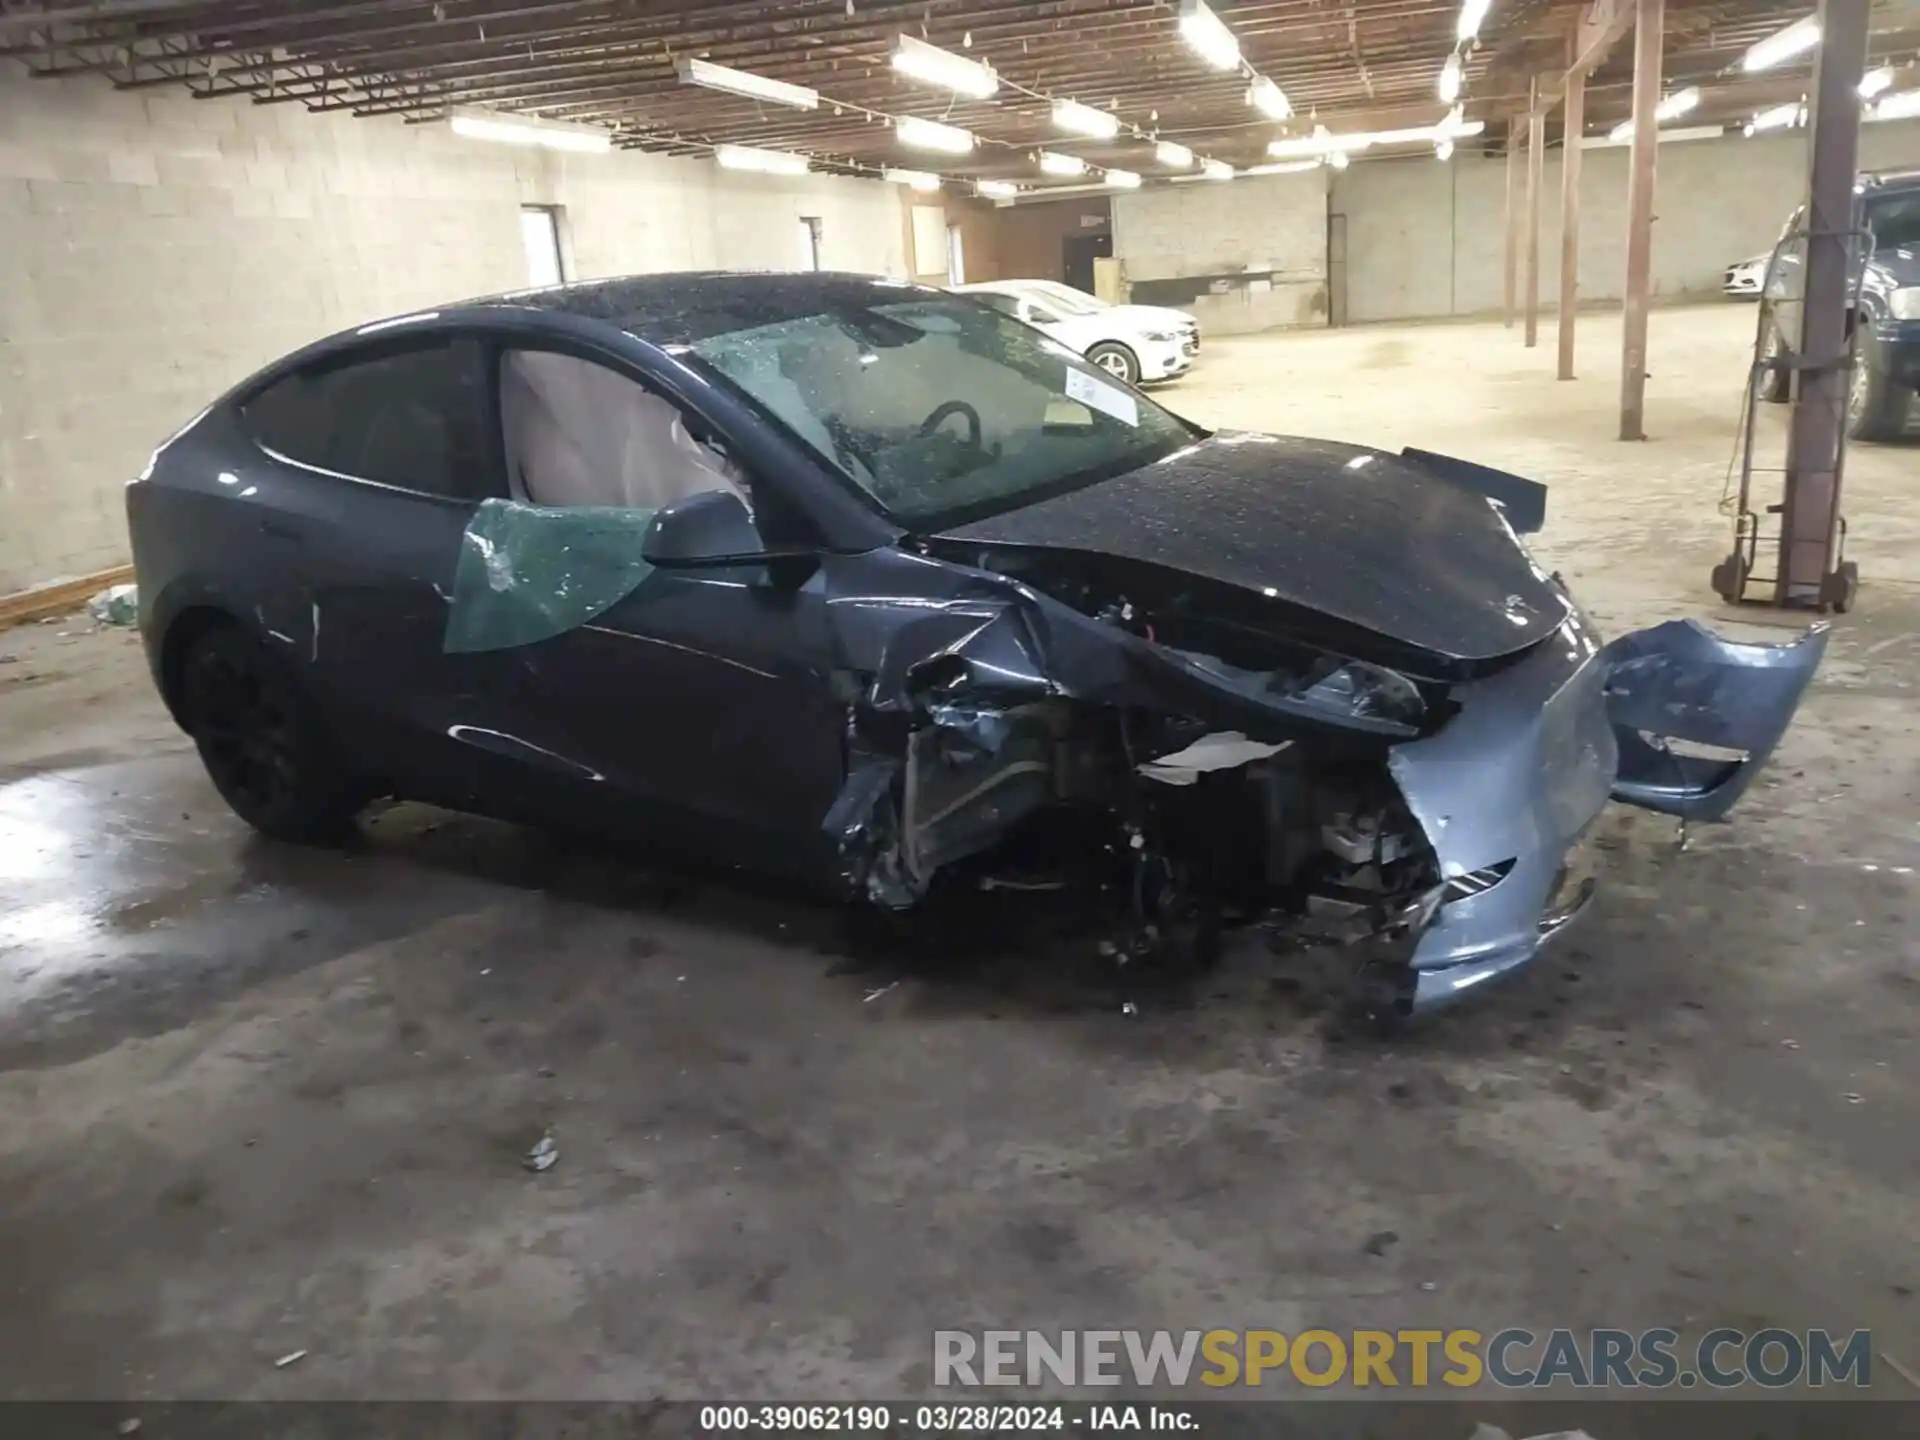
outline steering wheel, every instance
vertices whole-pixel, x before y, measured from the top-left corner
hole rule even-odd
[[[966,441],[969,449],[976,453],[984,453],[982,420],[977,410],[968,403],[958,400],[951,400],[938,406],[921,422],[918,433],[924,437],[933,435],[947,419],[955,415],[963,416],[967,423],[968,431]]]

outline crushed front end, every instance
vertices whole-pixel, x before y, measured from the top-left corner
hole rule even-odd
[[[1350,945],[1357,996],[1381,1018],[1428,1012],[1525,963],[1579,914],[1594,892],[1589,833],[1609,798],[1699,819],[1722,816],[1775,746],[1825,649],[1824,630],[1786,646],[1737,646],[1685,621],[1632,633],[1604,647],[1570,598],[1552,628],[1511,655],[1460,665],[1178,572],[1055,551],[973,547],[939,557],[968,564],[975,579],[963,592],[913,597],[914,621],[889,631],[853,669],[865,687],[849,709],[849,779],[828,819],[850,892],[887,909],[915,906],[941,877],[968,874],[979,883],[1096,890],[1108,899],[1113,923],[1102,948],[1206,963],[1226,925],[1255,922],[1300,944]],[[871,594],[846,596],[848,606],[894,605]]]

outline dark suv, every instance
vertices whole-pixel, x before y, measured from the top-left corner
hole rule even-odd
[[[1858,337],[1857,362],[1851,378],[1847,417],[1848,436],[1865,440],[1891,440],[1902,434],[1920,378],[1920,172],[1863,176],[1857,185],[1855,223],[1873,237],[1861,271],[1853,273],[1858,295],[1852,320]],[[1765,344],[1770,357],[1790,350],[1801,334],[1806,238],[1801,229],[1804,211],[1798,209],[1788,222],[1765,281]],[[1766,400],[1785,401],[1790,391],[1790,373],[1783,367],[1766,372],[1760,393]]]

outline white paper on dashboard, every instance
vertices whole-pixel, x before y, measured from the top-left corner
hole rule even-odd
[[[1136,399],[1124,390],[1083,372],[1068,367],[1065,379],[1065,395],[1119,420],[1131,427],[1137,427],[1140,421]]]

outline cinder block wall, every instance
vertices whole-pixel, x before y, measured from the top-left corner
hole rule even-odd
[[[1151,303],[1176,305],[1195,314],[1210,334],[1237,333],[1294,325],[1325,325],[1328,317],[1327,183],[1322,169],[1284,175],[1245,177],[1228,182],[1198,181],[1122,193],[1113,199],[1114,252],[1137,296]],[[1142,282],[1198,281],[1169,295],[1138,295]]]
[[[723,172],[708,162],[628,154],[568,156],[461,139],[437,127],[309,113],[299,104],[256,106],[245,100],[198,101],[172,89],[121,93],[94,79],[34,80],[0,60],[0,594],[125,561],[122,487],[159,443],[222,391],[265,362],[306,341],[368,319],[528,282],[518,215],[521,204],[561,204],[578,277],[696,267],[789,268],[798,262],[797,216],[821,217],[825,263],[835,269],[905,275],[897,187],[820,175],[788,179]]]
[[[1500,308],[1503,302],[1505,161],[1469,157],[1464,151],[1444,165],[1430,157],[1356,163],[1333,183],[1332,210],[1345,218],[1347,253],[1345,284],[1350,322],[1484,314]],[[1771,247],[1791,210],[1803,200],[1807,174],[1806,134],[1662,143],[1658,151],[1651,288],[1655,299],[1672,301],[1717,295],[1725,266]],[[1584,150],[1581,164],[1580,282],[1582,302],[1618,302],[1624,292],[1628,149],[1609,147]],[[1920,122],[1885,122],[1862,126],[1859,157],[1863,170],[1920,166]],[[1545,158],[1541,235],[1541,297],[1546,309],[1558,305],[1561,152],[1554,148]]]

